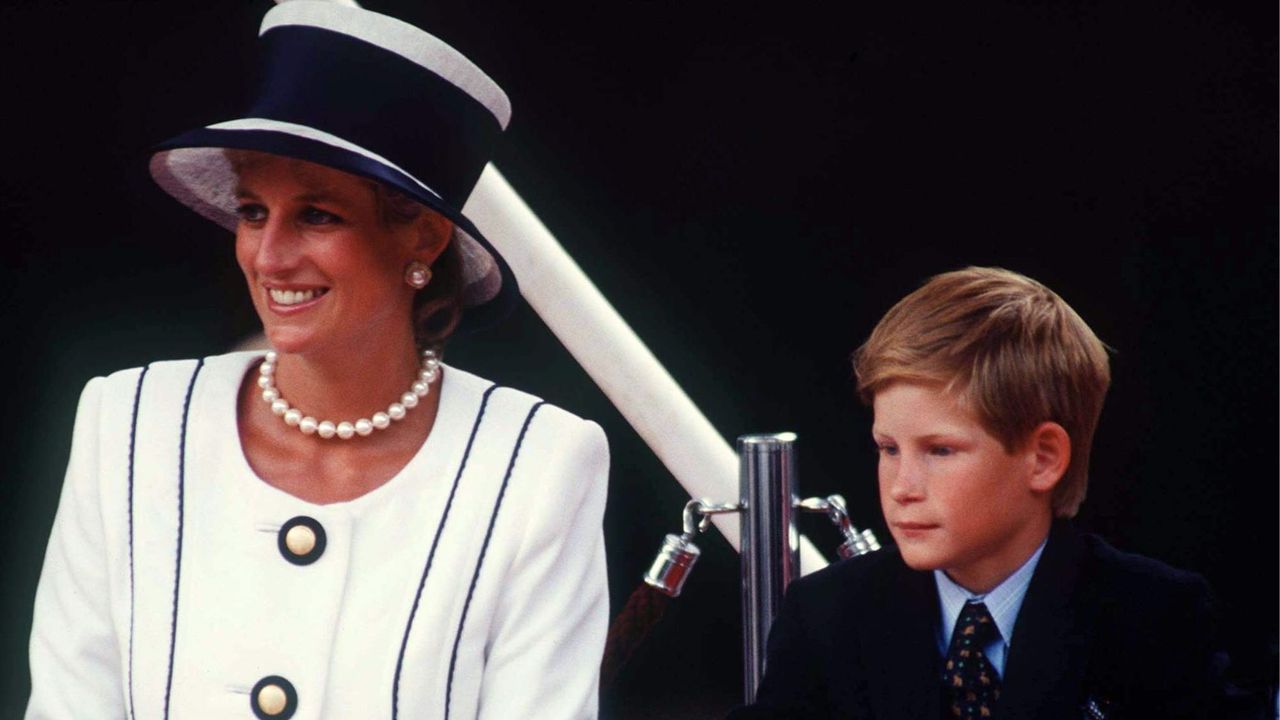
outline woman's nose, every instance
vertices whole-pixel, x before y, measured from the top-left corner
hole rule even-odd
[[[299,245],[297,236],[292,227],[287,223],[271,218],[258,230],[258,244],[254,259],[256,269],[260,274],[267,275],[279,274],[293,269],[297,265],[299,254]]]

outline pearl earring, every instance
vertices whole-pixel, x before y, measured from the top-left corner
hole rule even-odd
[[[428,265],[419,261],[411,261],[406,267],[404,275],[404,279],[407,285],[419,290],[423,288],[431,281],[432,273]]]

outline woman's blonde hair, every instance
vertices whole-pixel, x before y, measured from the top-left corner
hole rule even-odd
[[[463,297],[464,290],[462,256],[454,237],[450,237],[444,249],[431,265],[432,275],[430,283],[415,294],[413,305],[413,321],[415,341],[420,350],[430,348],[440,350],[460,322],[464,306]],[[371,181],[383,224],[398,225],[413,223],[424,213],[433,211],[398,191]],[[452,222],[448,224],[451,233]]]
[[[1023,444],[1037,425],[1048,420],[1060,424],[1070,436],[1072,448],[1069,466],[1053,492],[1052,505],[1056,517],[1073,517],[1085,496],[1092,439],[1110,381],[1109,361],[1106,347],[1072,308],[1049,288],[1023,275],[999,268],[971,267],[938,275],[891,307],[852,358],[859,396],[870,406],[877,392],[895,381],[937,383],[964,399],[983,426],[1011,452]]]

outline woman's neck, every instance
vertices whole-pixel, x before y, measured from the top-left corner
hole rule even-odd
[[[420,368],[420,358],[412,342],[397,342],[339,352],[296,354],[280,353],[275,374],[275,385],[291,406],[316,419],[337,422],[368,418],[375,412],[385,412],[388,405],[398,401],[414,381]]]

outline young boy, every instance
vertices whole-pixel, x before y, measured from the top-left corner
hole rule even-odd
[[[792,584],[771,632],[767,671],[755,704],[730,716],[744,718],[981,718],[1047,720],[1058,718],[1218,718],[1222,658],[1213,651],[1208,588],[1200,577],[1139,556],[1119,552],[1096,537],[1079,533],[1068,523],[1085,497],[1090,446],[1109,383],[1107,350],[1081,318],[1055,293],[1032,279],[1002,269],[970,268],[937,276],[889,310],[853,358],[859,394],[874,410],[873,436],[878,449],[881,506],[897,547],[837,564]]]

